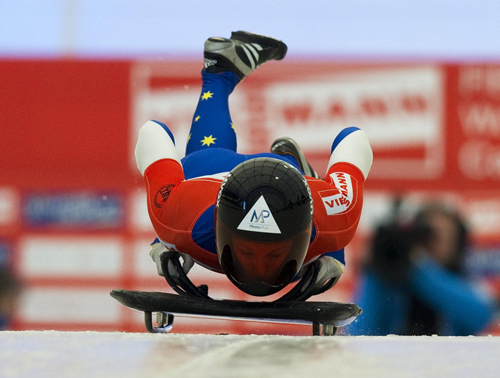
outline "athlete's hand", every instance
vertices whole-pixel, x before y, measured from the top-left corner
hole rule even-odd
[[[156,264],[158,274],[164,277],[164,273],[162,268],[161,257],[162,253],[168,252],[167,248],[159,241],[155,240],[151,246],[150,256]],[[187,274],[194,265],[194,261],[188,254],[179,253],[183,261],[182,266],[185,274]],[[169,261],[168,266],[168,270],[170,275],[175,278],[179,278],[179,275],[173,265],[172,261]]]
[[[156,239],[151,245],[151,249],[150,253],[149,253],[152,259],[156,264],[157,269],[157,273],[161,276],[164,276],[164,273],[162,269],[161,262],[161,257],[160,259],[161,254],[168,251],[164,245]]]
[[[185,274],[187,274],[193,266],[194,264],[194,260],[188,255],[183,253],[179,253],[179,254],[183,261],[182,262],[182,267]],[[180,278],[180,276],[175,268],[173,263],[172,260],[169,260],[168,265],[168,269],[170,276],[174,277],[175,278]]]
[[[321,256],[318,260],[320,267],[316,281],[314,285],[314,291],[318,293],[324,292],[323,287],[329,280],[333,280],[332,281],[328,288],[330,288],[336,284],[340,278],[344,270],[344,264],[343,264],[334,258],[330,256]]]

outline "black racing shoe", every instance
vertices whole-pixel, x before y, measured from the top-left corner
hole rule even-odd
[[[271,152],[282,156],[289,155],[295,158],[299,164],[299,166],[306,176],[317,178],[320,178],[318,174],[314,170],[310,164],[307,161],[298,144],[292,138],[288,137],[282,137],[284,138],[279,138],[274,141],[271,147]]]
[[[238,76],[240,81],[262,64],[270,60],[280,60],[284,58],[287,52],[287,46],[282,41],[269,37],[242,31],[237,31],[232,33],[230,39],[219,37],[212,37],[206,40],[204,47],[205,71],[211,73],[217,73],[227,71],[232,71]]]

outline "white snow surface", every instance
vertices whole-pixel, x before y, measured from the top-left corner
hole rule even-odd
[[[375,378],[406,377],[482,377],[500,377],[500,337],[409,337],[389,336],[383,337],[317,336],[213,335],[86,332],[32,331],[2,331],[0,335],[0,377],[171,377],[180,378],[199,377],[236,378],[257,377],[261,378],[294,377],[306,378],[349,377]]]

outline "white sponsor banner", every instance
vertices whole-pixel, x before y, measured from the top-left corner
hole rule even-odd
[[[498,226],[500,223],[500,199],[492,198],[486,199],[473,199],[469,200],[467,211],[469,215],[468,222],[469,222],[473,233],[478,236],[498,236],[499,230]]]
[[[148,253],[152,250],[150,245],[153,241],[155,237],[153,234],[150,238],[144,238],[136,239],[133,249],[134,260],[133,267],[135,275],[142,278],[150,278],[155,276],[153,275],[157,275],[156,264],[152,259]]]
[[[332,63],[332,73],[294,81],[273,81],[262,86],[238,86],[229,99],[231,115],[238,140],[238,151],[244,153],[268,151],[272,141],[278,137],[289,136],[298,141],[305,154],[323,152],[328,156],[333,139],[344,127],[357,126],[367,133],[373,148],[386,150],[408,148],[423,150],[423,157],[412,157],[402,158],[397,154],[388,158],[378,158],[370,174],[377,178],[434,178],[442,171],[444,162],[443,135],[443,82],[441,69],[436,66],[364,68],[348,73],[337,73]],[[131,72],[131,165],[135,170],[134,149],[138,130],[149,118],[165,122],[175,136],[178,153],[183,157],[191,123],[201,91],[201,86],[195,85],[175,86],[170,83],[175,74],[168,65],[151,62],[136,62]],[[156,78],[166,83],[162,86],[149,84]]]
[[[13,224],[18,219],[19,215],[19,198],[18,194],[14,189],[7,187],[0,187],[0,225],[6,225]]]
[[[109,296],[109,288],[97,289],[91,289],[73,288],[69,289],[57,288],[28,288],[24,290],[19,303],[18,312],[18,316],[21,321],[36,322],[73,323],[104,323],[115,324],[120,318],[120,304]]]
[[[122,266],[123,243],[119,237],[93,237],[39,236],[27,236],[22,239],[20,244],[21,262],[21,269],[22,273],[31,277],[50,278],[100,277],[105,278],[111,278],[120,277]]]
[[[423,148],[425,157],[421,158],[408,158],[400,161],[397,156],[389,159],[378,159],[370,176],[381,177],[434,176],[441,171],[443,163],[443,126],[442,73],[438,68],[429,66],[410,68],[400,68],[366,69],[356,73],[327,75],[307,81],[275,83],[268,87],[265,94],[268,112],[266,119],[267,130],[270,140],[286,135],[298,140],[305,154],[321,151],[328,155],[333,141],[338,133],[345,127],[354,126],[361,128],[366,132],[374,149],[380,148],[385,150],[407,148]]]
[[[493,179],[500,180],[500,67],[494,66],[466,66],[460,68],[459,81],[459,88],[460,98],[457,105],[457,109],[463,138],[457,149],[458,159],[458,165],[461,172],[467,179],[478,181]]]
[[[201,88],[192,88],[188,85],[173,88],[163,87],[151,87],[150,83],[152,79],[169,77],[173,76],[167,65],[150,62],[138,62],[132,65],[130,81],[131,85],[131,129],[130,162],[132,169],[137,169],[134,151],[139,129],[149,120],[156,120],[165,123],[174,136],[177,150],[181,156],[183,156],[191,122]]]
[[[130,194],[129,201],[131,212],[130,220],[132,228],[137,231],[146,232],[154,232],[152,224],[149,215],[147,207],[147,197],[146,188],[144,185],[144,188],[140,188],[134,191]]]
[[[147,120],[157,120],[166,124],[174,136],[177,150],[182,158],[185,154],[185,150],[191,124],[201,93],[201,79],[198,85],[172,85],[168,79],[175,78],[175,73],[168,64],[144,61],[146,62],[137,62],[132,66],[131,75],[131,110],[132,114],[131,125],[131,144],[130,148],[131,166],[136,170],[134,151],[139,129]],[[245,110],[245,99],[241,92],[237,92],[230,95],[230,107],[234,127],[238,135],[238,149],[243,152],[251,141],[251,130],[246,127],[238,127],[246,122],[247,114]],[[165,84],[152,87],[150,83],[155,79],[161,79]]]

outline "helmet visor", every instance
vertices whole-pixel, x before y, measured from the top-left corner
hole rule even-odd
[[[311,233],[311,227],[307,228],[294,237],[275,242],[258,242],[247,239],[233,233],[221,222],[217,222],[216,237],[217,248],[220,262],[223,269],[233,283],[243,291],[253,296],[264,296],[272,294],[280,290],[293,279],[301,267],[309,245]]]

